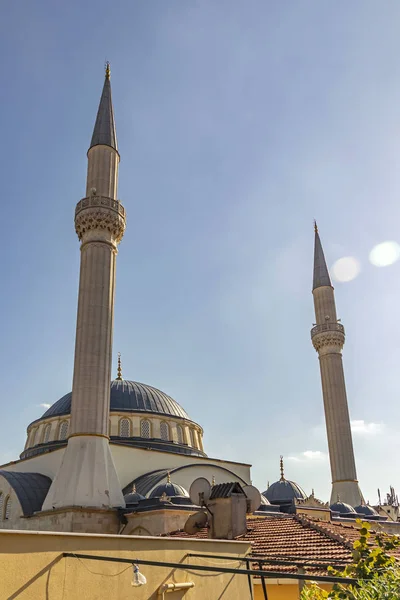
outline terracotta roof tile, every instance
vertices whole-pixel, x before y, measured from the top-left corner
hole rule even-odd
[[[296,515],[282,517],[257,517],[251,516],[247,518],[248,529],[246,533],[236,539],[250,542],[252,547],[252,556],[255,557],[297,561],[302,562],[321,563],[321,569],[311,568],[305,570],[315,574],[320,571],[324,572],[327,564],[335,564],[345,562],[350,562],[352,542],[358,535],[356,528],[352,527],[349,534],[346,529],[345,534],[318,527],[323,521],[316,521]],[[265,565],[263,569],[284,572],[297,572],[297,567],[293,565]],[[168,535],[175,537],[187,537],[206,538],[208,530],[204,529],[194,535],[189,535],[182,531],[174,532]]]

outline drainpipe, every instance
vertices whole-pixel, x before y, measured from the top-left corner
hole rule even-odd
[[[187,590],[192,588],[195,586],[194,582],[185,582],[181,583],[166,583],[160,586],[158,590],[158,596],[162,596],[163,600],[165,596],[165,593],[172,592],[180,590]]]

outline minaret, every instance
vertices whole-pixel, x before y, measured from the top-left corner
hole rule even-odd
[[[363,499],[357,479],[349,415],[342,359],[342,350],[345,339],[345,333],[344,328],[337,318],[334,293],[327,267],[316,223],[315,224],[314,274],[313,279],[313,292],[316,323],[311,331],[312,343],[319,355],[321,377],[332,480],[331,504],[335,502],[339,494],[342,501],[354,507],[362,503]]]
[[[105,508],[125,506],[123,495],[109,447],[109,420],[115,278],[117,247],[123,236],[125,228],[125,210],[117,198],[117,190],[119,157],[111,96],[110,69],[107,63],[104,85],[88,155],[86,197],[78,202],[75,212],[75,229],[81,244],[80,274],[70,430],[68,444],[59,470],[46,497],[42,510],[74,506]]]

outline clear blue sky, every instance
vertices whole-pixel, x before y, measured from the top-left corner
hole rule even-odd
[[[286,456],[286,475],[325,500],[329,497],[330,479],[318,361],[308,333],[314,320],[312,298],[313,217],[317,218],[329,266],[344,255],[358,258],[362,271],[352,282],[335,284],[338,311],[347,332],[344,360],[351,416],[356,421],[354,439],[360,484],[367,499],[376,501],[376,488],[400,487],[397,459],[400,449],[400,317],[400,262],[379,269],[367,261],[372,246],[386,240],[400,241],[400,70],[399,3],[361,0],[335,2],[250,0],[52,1],[20,0],[3,4],[0,24],[1,76],[2,292],[0,296],[1,462],[15,458],[24,447],[26,426],[44,411],[39,404],[51,404],[71,389],[80,247],[73,226],[74,207],[85,191],[86,156],[103,81],[103,60],[111,60],[113,96],[121,158],[119,195],[127,210],[128,225],[118,258],[114,355],[121,350],[125,377],[154,385],[172,395],[205,430],[205,449],[211,456],[253,463],[253,483],[261,488],[278,477],[280,453]]]

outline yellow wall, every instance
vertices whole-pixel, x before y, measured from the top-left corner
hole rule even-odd
[[[245,600],[250,598],[247,576],[176,570],[166,567],[141,566],[140,570],[147,578],[147,585],[137,588],[131,586],[132,568],[126,564],[95,561],[80,561],[75,558],[62,558],[62,552],[68,552],[174,562],[189,562],[193,564],[221,565],[222,561],[184,558],[188,552],[242,556],[250,550],[248,543],[208,540],[186,540],[178,538],[161,538],[43,532],[10,531],[2,530],[0,534],[0,600],[103,600],[151,600],[162,599],[157,594],[158,587],[167,582],[195,582],[195,587],[184,594],[179,592],[165,594],[165,600],[202,600],[206,599]],[[241,566],[239,560],[237,565],[230,562],[229,567]]]
[[[275,580],[266,580],[268,600],[299,600],[300,594],[298,582],[293,581],[289,583],[289,580],[281,580],[281,584]],[[264,596],[262,586],[255,579],[254,592],[254,600],[264,600]],[[329,591],[332,587],[331,585],[321,585],[320,587],[325,590]]]

